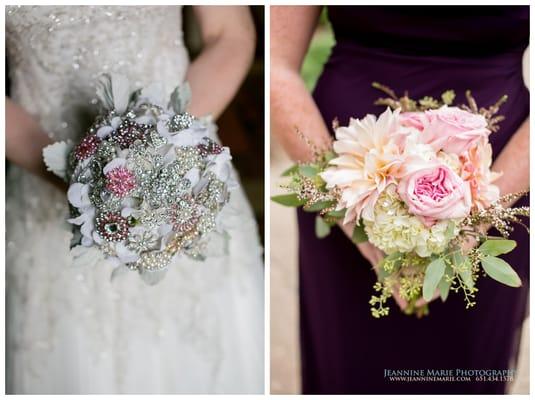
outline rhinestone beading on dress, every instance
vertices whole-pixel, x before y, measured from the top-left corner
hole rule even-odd
[[[72,6],[6,6],[6,42],[9,66],[13,84],[12,95],[16,99],[22,91],[26,95],[33,93],[32,107],[29,111],[37,114],[44,110],[50,117],[41,121],[53,139],[64,139],[72,136],[73,131],[80,137],[84,123],[88,123],[96,113],[95,83],[102,73],[120,73],[129,77],[136,88],[141,88],[162,76],[166,77],[165,87],[169,94],[173,87],[184,80],[188,57],[184,46],[181,25],[180,7],[170,7]],[[16,79],[18,74],[22,77],[47,74],[47,80],[40,80],[41,85],[37,86],[28,79]],[[66,108],[76,109],[75,118],[68,111],[58,116],[57,112]],[[71,104],[60,104],[68,99]]]

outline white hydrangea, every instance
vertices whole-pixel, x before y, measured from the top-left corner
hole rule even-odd
[[[443,252],[452,238],[458,234],[459,230],[458,226],[459,220],[451,220],[451,229],[449,220],[440,221],[428,228],[421,222],[419,218],[409,213],[405,205],[396,193],[395,185],[389,185],[380,195],[374,209],[374,221],[363,219],[365,228],[369,241],[387,254],[398,252],[406,253],[413,251],[421,257],[426,257]]]

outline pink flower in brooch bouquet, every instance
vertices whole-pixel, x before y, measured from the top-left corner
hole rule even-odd
[[[436,110],[431,110],[423,112],[410,112],[401,114],[401,122],[405,126],[417,129],[421,132],[421,142],[429,144],[437,151],[442,150],[446,152],[459,155],[473,146],[479,141],[487,137],[490,133],[486,120],[482,115],[474,114],[456,107],[444,106]]]
[[[349,125],[337,128],[335,133],[336,137],[333,147],[338,156],[330,162],[331,166],[320,175],[325,182],[328,189],[338,188],[342,194],[337,209],[346,209],[344,223],[359,221],[361,215],[366,218],[373,219],[373,209],[379,195],[389,184],[395,181],[403,162],[403,144],[409,130],[400,125],[400,110],[393,111],[389,108],[377,118],[373,115],[368,115],[361,119],[351,119]]]
[[[410,213],[420,217],[423,223],[428,227],[434,225],[438,220],[464,218],[469,214],[472,205],[470,185],[446,164],[437,160],[431,163],[427,162],[414,163],[406,168],[404,176],[400,179],[397,190],[400,197],[407,206]]]

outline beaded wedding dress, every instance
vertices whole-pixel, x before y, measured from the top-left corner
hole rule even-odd
[[[257,229],[250,207],[241,189],[233,192],[225,211],[225,225],[231,239],[226,253],[201,262],[181,257],[170,267],[164,279],[154,286],[146,285],[135,272],[125,273],[111,280],[111,268],[104,262],[74,266],[68,249],[71,233],[65,221],[68,214],[66,196],[51,185],[14,166],[9,166],[6,186],[7,253],[6,258],[6,385],[8,393],[257,393],[263,391],[263,271]],[[124,74],[140,88],[156,80],[163,83],[168,95],[175,86],[184,80],[189,60],[182,39],[180,7],[43,6],[10,7],[6,9],[6,38],[12,99],[34,116],[54,140],[79,138],[96,114],[95,84],[100,74],[107,72]]]

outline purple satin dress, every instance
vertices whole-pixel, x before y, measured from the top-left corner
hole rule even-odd
[[[529,255],[528,233],[518,226],[513,236],[519,246],[505,258],[517,271],[523,282],[522,288],[510,288],[485,277],[480,279],[475,308],[466,311],[462,294],[451,293],[446,303],[435,301],[430,305],[430,315],[421,319],[402,314],[392,302],[390,316],[380,319],[372,318],[368,303],[376,277],[370,265],[340,230],[336,229],[325,239],[316,239],[314,232],[314,214],[299,212],[300,316],[303,392],[319,394],[426,394],[461,393],[480,394],[505,393],[507,383],[502,380],[473,378],[469,381],[399,382],[385,378],[385,370],[502,370],[515,367],[518,352],[521,326],[527,311]],[[391,87],[398,93],[408,90],[415,99],[427,95],[438,97],[446,89],[455,89],[458,102],[464,101],[464,91],[470,88],[480,106],[489,106],[505,93],[510,97],[499,113],[506,116],[499,132],[490,135],[495,157],[529,114],[529,95],[522,78],[522,56],[529,38],[529,7],[423,7],[419,6],[353,7],[332,6],[327,10],[336,36],[336,44],[314,91],[314,98],[327,125],[335,118],[345,125],[351,117],[361,118],[369,113],[378,114],[385,109],[372,104],[382,93],[372,88],[370,83],[377,81]],[[520,204],[530,204],[525,198]]]

